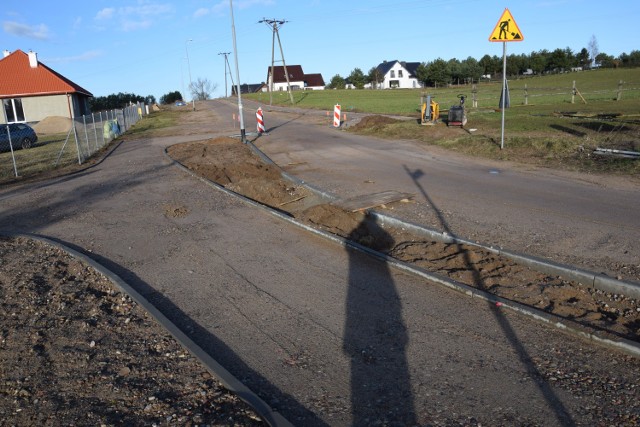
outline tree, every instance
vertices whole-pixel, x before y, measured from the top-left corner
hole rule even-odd
[[[353,86],[357,89],[363,89],[365,85],[366,81],[365,75],[364,74],[360,68],[355,68],[351,73],[348,78],[348,79]]]
[[[586,69],[590,67],[591,62],[588,50],[586,48],[582,48],[580,52],[576,55],[577,65]]]
[[[174,103],[174,102],[183,100],[183,98],[180,92],[178,91],[173,91],[175,92],[170,92],[164,95],[160,98],[160,103],[165,105]]]
[[[384,77],[380,71],[377,67],[372,67],[369,71],[368,75],[367,76],[368,82],[371,83],[374,89],[377,89],[379,84],[383,82]]]
[[[587,47],[590,57],[591,62],[591,66],[595,66],[596,64],[596,59],[599,53],[599,49],[597,40],[595,36],[596,35],[592,35]]]
[[[551,71],[563,71],[571,67],[571,59],[567,55],[567,51],[563,49],[558,48],[551,52],[549,59],[549,67]],[[571,50],[567,48],[570,51]]]
[[[615,59],[611,56],[606,54],[607,53],[599,53],[596,57],[595,59],[597,64],[601,67],[606,68],[612,68],[616,67],[616,63]]]
[[[428,80],[428,71],[427,64],[423,62],[421,63],[420,63],[416,69],[416,78],[421,82],[423,86],[427,86]]]
[[[345,87],[345,79],[343,78],[338,74],[337,74],[332,77],[328,86],[326,87],[329,89],[344,89]]]
[[[440,58],[439,58],[427,64],[427,83],[433,85],[437,87],[438,84],[443,85],[447,84],[450,80],[450,76],[447,62]]]
[[[91,98],[89,101],[90,109],[93,111],[100,111],[125,108],[126,106],[140,102],[150,104],[155,102],[155,97],[151,95],[144,97],[135,94],[118,92],[118,94],[111,94],[107,96],[97,97]]]
[[[463,60],[461,64],[462,70],[462,74],[465,80],[478,81],[483,74],[484,74],[483,69],[479,63],[476,59],[472,57],[468,57],[467,59]]]
[[[192,95],[193,99],[200,101],[206,100],[210,98],[211,92],[215,91],[217,87],[217,84],[212,84],[208,79],[204,78],[198,78],[197,80],[189,84],[189,89]]]

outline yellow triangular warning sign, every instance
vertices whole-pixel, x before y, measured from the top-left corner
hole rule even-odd
[[[500,42],[523,41],[524,37],[522,34],[509,10],[505,8],[504,12],[496,25],[489,38],[489,42]]]

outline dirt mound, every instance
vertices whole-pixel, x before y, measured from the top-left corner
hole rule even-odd
[[[390,124],[400,123],[402,121],[385,116],[379,115],[373,115],[371,116],[367,116],[363,118],[355,125],[350,128],[353,130],[359,131],[366,130],[374,130]]]
[[[66,117],[58,116],[49,116],[39,122],[33,126],[37,134],[50,134],[65,133],[69,131],[71,127],[71,122],[70,118]]]

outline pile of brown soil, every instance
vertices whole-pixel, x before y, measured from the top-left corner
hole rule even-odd
[[[57,116],[49,116],[37,123],[33,127],[37,134],[43,135],[48,134],[67,133],[71,128],[71,119],[67,117]]]

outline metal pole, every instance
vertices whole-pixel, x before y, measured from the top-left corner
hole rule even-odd
[[[503,42],[503,73],[502,96],[502,106],[501,129],[501,151],[504,147],[505,122],[506,98],[506,60],[507,56],[506,55],[506,42]]]
[[[190,39],[185,42],[185,48],[188,65],[189,79],[190,84],[189,85],[189,90],[192,91],[192,82],[190,64],[189,56],[188,51],[188,42],[192,41],[192,39]],[[192,99],[193,111],[195,111],[195,100],[192,92]]]
[[[269,91],[270,95],[270,107],[272,104],[272,98],[274,79],[274,75],[275,73],[274,68],[275,62],[274,57],[275,43],[275,26],[274,28],[272,32],[272,58],[270,74],[270,87]]]
[[[238,61],[238,53],[237,48],[235,26],[234,22],[233,7],[232,0],[230,0],[231,19],[232,27],[233,46],[235,62],[236,74],[236,88],[238,99],[238,104],[240,124],[241,138],[242,143],[246,143],[246,133],[244,123],[242,102],[240,88],[240,79]]]
[[[98,151],[98,147],[97,140],[98,140],[97,136],[97,132],[96,128],[95,119],[94,113],[92,113],[92,118],[94,133],[95,140],[94,141],[94,145],[96,152]]]
[[[2,106],[3,113],[4,119],[6,125],[6,129],[9,141],[9,144],[14,168],[14,172],[16,179],[19,175],[18,174],[16,162],[11,137],[8,120],[6,114],[6,112],[4,104],[4,100],[2,100],[3,105]],[[10,100],[7,101],[11,102]]]

